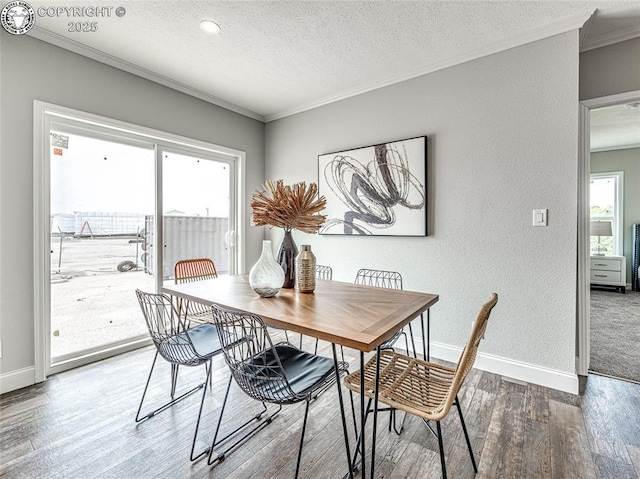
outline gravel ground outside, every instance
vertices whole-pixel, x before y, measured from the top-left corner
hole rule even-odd
[[[138,243],[138,267],[125,272],[118,271],[118,265],[125,260],[136,264],[136,239],[125,237],[99,238],[65,238],[53,237],[51,241],[51,353],[53,358],[135,336],[148,334],[135,294],[136,287],[149,292],[153,290],[153,276],[144,272],[144,265],[139,259],[143,252],[142,244]]]

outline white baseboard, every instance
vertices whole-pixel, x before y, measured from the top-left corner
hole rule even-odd
[[[479,369],[511,378],[578,395],[579,390],[578,375],[542,367],[489,354],[478,352],[474,366]],[[430,353],[432,357],[455,363],[460,359],[462,348],[450,346],[442,343],[430,342]],[[422,351],[421,346],[416,345],[417,351]],[[418,337],[415,342],[419,343]]]
[[[0,375],[0,394],[2,394],[19,389],[35,384],[35,369],[32,365],[32,367],[25,368]]]
[[[474,364],[476,368],[496,374],[578,395],[578,375],[555,370],[479,352]],[[15,390],[35,384],[35,367],[30,367],[8,373],[0,376],[0,395]],[[432,357],[455,363],[459,360],[462,349],[437,342],[431,342],[430,353]],[[416,348],[422,352],[422,345],[418,337],[416,339]]]

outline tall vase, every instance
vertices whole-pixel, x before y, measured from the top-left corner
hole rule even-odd
[[[279,292],[282,287],[284,280],[284,274],[280,265],[275,261],[270,240],[264,240],[263,243],[261,256],[251,269],[249,275],[249,283],[252,289],[259,295],[266,298],[274,296]]]
[[[292,237],[291,230],[285,230],[285,233],[277,253],[276,260],[281,266],[284,272],[284,281],[283,288],[294,288],[295,284],[295,258],[298,253],[298,249]]]
[[[316,282],[316,259],[311,249],[310,245],[301,245],[301,252],[296,256],[295,265],[295,274],[296,278],[295,287],[296,291],[303,293],[311,293],[315,290]]]

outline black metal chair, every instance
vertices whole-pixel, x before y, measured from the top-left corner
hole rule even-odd
[[[347,363],[336,361],[334,348],[334,360],[306,352],[287,342],[273,344],[266,326],[261,318],[255,314],[226,310],[214,304],[212,308],[214,322],[217,327],[225,360],[231,371],[232,377],[245,394],[261,402],[278,405],[278,409],[263,422],[268,423],[281,410],[282,405],[306,402],[302,431],[298,453],[295,477],[298,476],[310,401],[318,391],[335,382],[337,374],[348,374]],[[214,455],[217,438],[227,401],[225,396],[208,460],[209,465],[224,460],[224,453]],[[345,439],[346,439],[346,425],[341,392],[339,395]],[[231,383],[230,379],[227,394]]]
[[[316,265],[315,273],[316,275],[316,279],[325,280],[332,280],[332,269],[330,266],[322,265]],[[314,354],[317,354],[318,345],[319,341],[316,337],[315,345]],[[303,334],[300,334],[300,339],[299,348],[302,349]],[[289,341],[288,336],[285,331],[287,341]]]
[[[330,266],[322,265],[316,265],[316,279],[325,280],[332,280],[332,269]]]
[[[332,267],[325,265],[316,265],[316,279],[325,280],[332,280]],[[317,354],[318,345],[319,341],[316,337],[315,345],[314,354]],[[302,348],[302,336],[301,334],[300,343],[300,348]]]
[[[402,275],[398,272],[363,268],[357,271],[356,277],[354,283],[358,284],[390,289],[403,290]],[[403,335],[405,339],[406,351],[409,352],[409,347],[406,333],[401,329],[390,338],[385,341],[380,347],[382,349],[392,349],[395,342]],[[411,328],[410,333],[413,339]],[[412,326],[409,323],[409,329]]]
[[[188,329],[184,317],[179,314],[170,297],[164,294],[147,293],[136,289],[136,294],[152,340],[156,348],[156,352],[135,419],[137,423],[147,420],[202,388],[202,396],[194,433],[190,457],[193,461],[207,454],[208,450],[195,454],[195,448],[202,411],[208,383],[211,376],[211,358],[222,350],[216,328],[213,324],[202,324],[196,327]],[[156,363],[159,354],[171,364],[171,387],[170,394],[171,400],[165,404],[146,414],[141,414],[144,402]],[[206,374],[204,381],[191,389],[176,397],[177,374],[179,365],[192,367],[204,365]]]

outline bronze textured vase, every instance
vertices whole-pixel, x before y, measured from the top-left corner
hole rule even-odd
[[[311,249],[311,245],[301,245],[301,252],[296,256],[295,267],[296,282],[295,287],[296,291],[303,293],[311,293],[315,290],[316,284],[316,259]]]
[[[276,256],[276,260],[281,266],[284,272],[284,282],[281,288],[294,288],[295,284],[295,259],[298,253],[298,249],[292,237],[291,230],[285,230],[284,236],[280,245]]]

